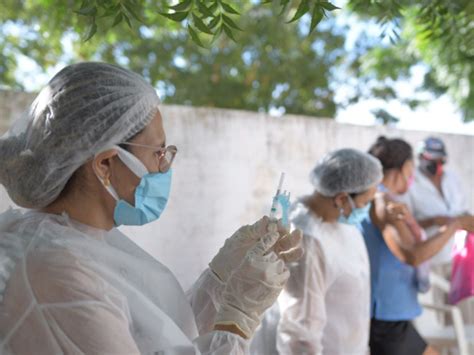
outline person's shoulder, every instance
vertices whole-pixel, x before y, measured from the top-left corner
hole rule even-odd
[[[303,233],[305,235],[309,237],[320,234],[318,232],[323,222],[321,218],[313,214],[304,204],[300,203],[295,203],[290,214],[290,220],[292,225],[296,228],[300,229]]]
[[[409,192],[422,186],[428,185],[432,184],[430,180],[425,174],[419,167],[417,167],[414,173],[414,177],[413,186],[408,190]]]
[[[444,175],[444,179],[454,183],[458,183],[462,180],[461,179],[458,173],[457,173],[453,170],[450,168],[446,168],[443,173]]]
[[[25,219],[25,215],[24,211],[20,209],[10,208],[8,209],[2,213],[0,213],[0,232],[3,232],[14,229],[14,226],[19,224],[20,223]]]
[[[303,239],[302,243],[305,250],[305,254],[304,258],[312,258],[316,257],[321,258],[326,254],[326,250],[328,246],[328,237],[326,233],[318,226],[316,226],[310,230],[303,231]]]
[[[373,199],[372,203],[377,214],[378,214],[379,211],[384,211],[387,204],[393,200],[388,193],[387,193],[379,191],[375,194],[374,201]]]
[[[111,286],[93,265],[92,261],[73,252],[64,248],[58,247],[48,247],[27,255],[27,273],[29,282],[39,304],[48,304],[63,303],[94,300],[101,301],[107,295],[113,295],[117,298],[121,297],[117,290]]]
[[[360,236],[361,234],[360,229],[358,226],[350,224],[340,223],[340,227],[341,229],[346,235],[351,237],[356,236]]]
[[[344,223],[336,222],[325,222],[315,227],[312,231],[311,236],[306,237],[308,238],[307,244],[313,248],[319,250],[321,255],[323,255],[326,259],[330,260],[335,257],[339,256],[341,250],[349,246],[353,238],[356,238],[362,235],[356,226]]]

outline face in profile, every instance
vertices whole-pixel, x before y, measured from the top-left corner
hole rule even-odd
[[[398,194],[403,194],[407,192],[412,183],[414,179],[414,163],[412,159],[406,160],[401,169],[399,169],[398,174],[396,180],[396,190]]]
[[[159,172],[160,162],[160,156],[162,149],[166,147],[166,137],[160,112],[157,112],[157,114],[144,130],[134,137],[130,142],[138,145],[133,145],[127,146],[128,150],[142,162],[150,173],[154,173]],[[116,156],[115,163],[112,168],[110,180],[120,197],[132,205],[134,205],[134,196],[135,190],[141,180]],[[156,146],[156,149],[151,148]]]
[[[356,208],[363,208],[373,200],[377,191],[377,186],[375,185],[363,193],[358,195],[354,197],[354,203]]]
[[[374,185],[364,192],[356,195],[352,197],[346,193],[341,193],[336,196],[335,201],[335,205],[338,209],[342,209],[344,216],[348,217],[352,213],[354,209],[358,209],[366,207],[374,198],[377,191],[377,187],[378,186]]]

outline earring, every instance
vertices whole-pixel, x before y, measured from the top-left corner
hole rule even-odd
[[[105,186],[108,187],[111,185],[110,180],[108,177],[105,177],[103,180]]]

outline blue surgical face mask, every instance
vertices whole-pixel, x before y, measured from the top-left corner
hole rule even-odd
[[[364,219],[368,217],[371,206],[371,205],[370,201],[367,205],[363,206],[365,207],[357,208],[352,198],[349,195],[349,202],[351,206],[351,212],[349,216],[348,217],[344,216],[342,210],[338,220],[341,224],[342,223],[354,225],[359,225]]]
[[[140,182],[135,191],[135,207],[119,197],[115,189],[109,184],[108,186],[104,185],[108,191],[117,202],[114,212],[114,221],[116,226],[125,225],[143,225],[149,223],[158,219],[162,213],[166,206],[169,196],[171,184],[172,172],[170,168],[166,173],[150,173],[139,159],[127,151],[117,146],[113,148],[118,150],[118,156],[122,161],[136,176],[140,178]]]

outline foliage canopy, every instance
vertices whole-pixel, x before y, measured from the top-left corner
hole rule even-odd
[[[81,2],[58,0],[4,0],[0,23],[4,36],[0,37],[0,83],[5,87],[22,88],[17,74],[21,69],[23,55],[41,68],[51,68],[59,62],[73,62],[79,60],[103,60],[125,65],[147,77],[164,94],[164,102],[269,111],[275,109],[287,112],[330,117],[336,113],[335,94],[338,88],[333,83],[343,78],[354,84],[353,95],[344,104],[351,104],[367,96],[386,100],[399,99],[413,108],[425,103],[417,97],[404,97],[396,90],[396,81],[410,76],[413,68],[422,64],[426,72],[423,84],[418,89],[438,96],[447,92],[462,110],[465,121],[474,119],[474,2],[467,0],[347,0],[340,11],[331,1],[309,0],[184,0],[177,1],[127,0],[85,0]],[[346,47],[346,37],[352,28],[338,24],[337,15],[354,16],[366,24],[378,23],[381,38],[375,40],[364,34],[351,50]],[[391,116],[377,111],[383,122]]]

